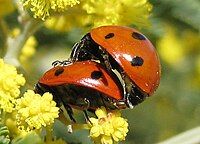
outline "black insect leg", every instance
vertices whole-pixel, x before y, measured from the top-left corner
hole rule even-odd
[[[71,61],[74,61],[72,62],[76,61],[77,57],[79,54],[80,49],[81,45],[80,47],[81,43],[82,42],[78,42],[77,44],[76,42],[72,48],[72,51],[70,57]]]
[[[132,103],[131,103],[129,98],[130,98],[131,93],[132,89],[133,86],[131,80],[130,82],[130,78],[127,77],[124,72],[120,72],[123,80],[124,82],[124,87],[123,85],[124,89],[124,100],[127,106],[127,107],[132,108],[134,107]]]
[[[73,112],[72,108],[68,105],[64,105],[65,108],[70,119],[73,123],[76,123],[76,121],[73,116]]]
[[[62,61],[57,60],[53,62],[52,65],[54,67],[55,67],[62,64]]]
[[[84,116],[87,123],[88,121],[91,125],[93,123],[91,122],[87,113],[87,110],[83,110]]]
[[[91,124],[91,120],[90,122],[89,117],[87,113],[87,110],[90,106],[90,101],[86,98],[85,97],[84,101],[87,106],[85,106],[83,111],[86,122],[89,121]]]

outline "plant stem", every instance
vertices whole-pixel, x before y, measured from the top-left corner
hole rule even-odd
[[[3,57],[4,53],[5,55],[6,49],[6,42],[8,30],[7,29],[7,25],[6,25],[4,20],[0,18],[0,31],[2,39],[2,46],[1,44],[2,49],[1,52],[0,57]]]
[[[200,126],[198,127],[197,127],[193,129],[187,131],[177,135],[171,138],[157,144],[197,144],[197,143],[199,144],[200,142]]]
[[[18,67],[20,66],[20,62],[19,62],[18,58],[25,43],[30,36],[33,35],[36,30],[41,26],[42,22],[39,21],[34,19],[32,19],[26,23],[22,32],[18,37],[14,39],[10,37],[8,37],[7,42],[8,48],[7,46],[7,51],[4,57],[4,59],[6,62]]]

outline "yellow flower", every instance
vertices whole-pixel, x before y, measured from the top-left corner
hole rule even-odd
[[[26,62],[26,60],[34,55],[36,50],[35,49],[36,45],[37,47],[37,42],[34,36],[33,36],[29,37],[29,38],[26,42],[21,51],[21,53],[20,57],[19,57],[21,62]]]
[[[6,65],[2,59],[0,59],[0,109],[2,109],[6,112],[12,112],[16,99],[19,96],[20,92],[19,88],[25,84],[25,79],[22,74],[17,74],[17,71],[15,67],[11,65],[7,64]]]
[[[53,100],[53,96],[49,93],[46,93],[41,96],[39,94],[35,94],[34,91],[30,90],[28,90],[24,95],[24,96],[18,99],[16,103],[17,116],[16,114],[16,116],[18,128],[23,130],[28,131],[35,129],[40,129],[41,127],[45,127],[54,123],[54,119],[58,117],[59,108],[55,106],[57,105],[56,104]]]
[[[87,28],[96,27],[104,25],[129,25],[133,24],[140,27],[143,26],[148,26],[149,24],[148,18],[150,14],[152,7],[152,5],[146,0],[122,0],[120,1],[116,0],[112,0],[106,1],[100,0],[96,1],[92,0],[84,0],[78,5],[70,9],[69,9],[67,13],[61,16],[52,17],[45,22],[46,27],[60,31],[68,31],[74,27],[82,27]]]
[[[14,11],[15,8],[14,7],[12,0],[0,0],[0,17],[2,17]]]
[[[62,32],[67,32],[71,30],[72,28],[77,27],[81,27],[86,25],[87,23],[85,22],[86,18],[83,14],[84,12],[85,11],[80,11],[82,10],[75,8],[77,9],[74,9],[72,13],[67,13],[64,15],[59,16],[55,16],[50,18],[45,21],[45,25],[47,28]],[[81,13],[81,15],[77,14],[80,13]]]
[[[21,32],[19,28],[14,28],[11,32],[10,34],[12,38],[16,38]]]
[[[99,119],[94,118],[90,118],[90,120],[92,124],[88,123],[88,124],[90,128],[90,136],[94,142],[94,143],[109,144],[117,143],[120,141],[125,140],[128,130],[128,124],[126,119],[122,118],[119,112],[120,111],[118,111],[107,113],[105,108],[103,106],[101,109],[97,109],[96,112],[95,112],[98,118]]]
[[[34,17],[37,18],[41,18],[39,19],[45,20],[47,16],[48,17],[49,17],[51,12],[53,11],[54,12],[62,12],[69,8],[69,7],[73,7],[74,5],[79,4],[79,0],[22,0],[23,4],[23,6],[29,9],[34,13]]]
[[[146,0],[119,0],[121,1],[115,0],[111,0],[107,1],[101,0],[97,1],[91,0],[85,0],[87,1],[83,4],[83,8],[87,13],[91,23],[95,27],[103,25],[128,25],[133,24],[141,26],[142,25],[143,26],[148,24],[148,20],[147,19],[152,8],[152,5]]]
[[[185,54],[184,53],[184,46],[182,41],[179,36],[178,34],[177,36],[175,29],[169,26],[165,26],[166,28],[166,32],[164,36],[159,40],[157,44],[158,50],[159,53],[162,59],[169,64],[177,66],[176,65],[179,63],[183,60]]]

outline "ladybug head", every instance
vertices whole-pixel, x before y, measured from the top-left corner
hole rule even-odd
[[[137,105],[145,100],[145,98],[149,95],[145,93],[137,88],[138,87],[132,86],[132,89],[130,95],[128,97],[128,102],[127,103],[130,108]]]
[[[37,83],[34,88],[34,92],[38,94],[42,95],[46,92],[48,91],[41,85],[42,84]]]

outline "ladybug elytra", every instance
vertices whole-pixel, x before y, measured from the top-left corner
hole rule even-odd
[[[73,48],[70,58],[72,62],[89,60],[96,61],[98,60],[109,72],[110,74],[113,73],[113,70],[117,70],[124,82],[124,100],[128,107],[133,108],[133,106],[141,102],[147,97],[153,94],[153,93],[157,88],[159,84],[161,71],[160,62],[155,49],[151,42],[142,34],[138,31],[132,28],[119,26],[104,26],[92,29],[89,33],[84,36],[79,43],[76,43]]]
[[[75,121],[72,115],[72,108],[83,110],[86,115],[86,109],[92,112],[99,107],[103,106],[109,109],[120,109],[125,108],[125,103],[124,105],[123,98],[122,87],[118,83],[118,79],[114,75],[110,75],[101,65],[95,62],[89,61],[83,61],[79,62],[69,63],[63,66],[59,65],[54,67],[46,72],[39,80],[35,87],[35,92],[41,94],[48,92],[52,93],[56,102],[58,106],[64,105],[64,106],[67,111],[69,116],[70,116],[71,120]]]

